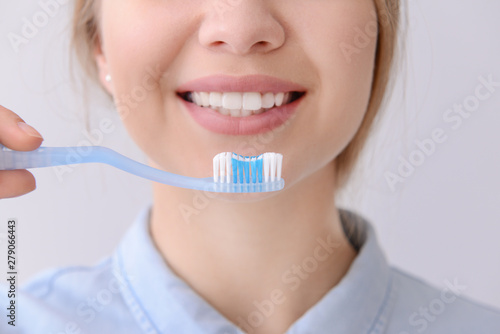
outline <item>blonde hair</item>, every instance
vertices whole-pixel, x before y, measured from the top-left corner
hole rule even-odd
[[[381,107],[388,88],[394,63],[400,17],[399,0],[374,0],[377,9],[378,25],[378,36],[376,50],[374,73],[369,103],[363,120],[357,132],[351,141],[341,153],[336,157],[336,171],[337,189],[343,188],[347,182],[365,144],[375,119]],[[74,11],[72,45],[81,64],[88,75],[98,82],[98,73],[94,55],[95,48],[98,44],[99,40],[98,12],[97,8],[98,0],[76,0]]]
[[[342,189],[346,184],[365,144],[373,126],[374,120],[382,106],[385,97],[388,90],[392,71],[394,67],[397,42],[397,36],[400,20],[399,0],[375,0],[379,20],[378,25],[379,31],[376,50],[374,73],[370,98],[366,113],[359,129],[351,141],[341,153],[336,157],[336,171],[337,189]]]

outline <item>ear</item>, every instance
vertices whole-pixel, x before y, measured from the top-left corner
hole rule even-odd
[[[105,79],[110,75],[110,73],[107,61],[106,56],[101,43],[99,39],[98,39],[95,46],[94,53],[94,57],[96,61],[98,72],[98,77],[101,84],[111,96],[114,92],[112,82]]]

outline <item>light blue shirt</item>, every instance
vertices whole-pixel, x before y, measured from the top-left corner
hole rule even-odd
[[[242,330],[230,322],[170,270],[153,244],[148,228],[150,205],[143,210],[129,230],[113,255],[93,267],[72,267],[53,270],[42,275],[23,287],[21,294],[17,296],[17,312],[16,327],[8,326],[6,316],[6,296],[5,285],[0,290],[1,314],[0,333],[55,334],[140,334],[242,334]],[[500,312],[463,298],[463,286],[457,280],[450,280],[444,289],[437,289],[399,270],[389,266],[383,253],[378,244],[374,230],[364,218],[350,211],[341,209],[341,221],[353,244],[359,251],[348,272],[342,280],[288,329],[287,334],[350,334],[373,333],[408,334],[418,333],[469,334],[500,334]],[[260,310],[261,314],[238,324],[243,328],[256,325],[267,309]]]

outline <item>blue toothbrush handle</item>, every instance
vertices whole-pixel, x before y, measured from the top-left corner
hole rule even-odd
[[[92,151],[83,152],[79,153],[77,147],[41,147],[33,151],[17,151],[8,149],[1,145],[0,146],[0,170],[9,170],[35,168],[56,166],[76,164],[88,162],[98,162],[100,155],[94,147],[91,147]]]
[[[16,151],[1,147],[0,152],[0,170],[9,170],[35,168],[49,167],[87,163],[104,163],[115,167],[122,170],[151,180],[178,186],[193,185],[204,186],[207,182],[202,179],[183,176],[156,169],[133,160],[118,153],[111,149],[100,146],[88,146],[86,147],[41,147],[35,150],[26,152],[22,151]],[[213,181],[211,178],[205,178],[209,183]]]

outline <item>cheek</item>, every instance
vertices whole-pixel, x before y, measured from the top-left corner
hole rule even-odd
[[[291,154],[291,161],[298,161],[292,166],[287,166],[297,178],[318,169],[331,163],[349,143],[357,132],[365,114],[370,95],[373,75],[375,52],[377,37],[373,33],[365,39],[363,44],[358,43],[358,31],[364,31],[365,27],[376,24],[375,10],[372,1],[341,1],[332,3],[326,11],[323,5],[316,10],[303,10],[311,16],[302,16],[303,23],[298,43],[303,46],[305,57],[311,65],[312,70],[317,76],[316,80],[318,84],[308,97],[307,107],[297,120],[301,129],[295,129],[297,138],[307,138],[306,140],[294,141],[295,150]],[[356,50],[349,58],[342,46],[349,46]]]
[[[153,79],[159,82],[162,77],[167,76],[172,63],[179,53],[191,32],[187,29],[192,25],[185,19],[190,17],[189,12],[193,8],[187,5],[179,6],[180,1],[158,2],[132,0],[128,1],[110,0],[102,2],[102,16],[101,20],[104,50],[112,73],[117,94],[124,94],[131,93],[136,86],[142,86],[145,79],[153,74]]]
[[[373,76],[375,53],[377,38],[377,21],[373,1],[354,1],[349,3],[345,2],[334,3],[328,13],[335,13],[328,15],[317,13],[316,19],[321,18],[323,25],[314,24],[315,29],[311,28],[308,34],[316,37],[304,42],[310,44],[308,48],[310,56],[314,63],[320,76],[319,80],[320,86],[313,96],[316,100],[317,111],[314,123],[310,125],[313,129],[312,133],[321,134],[321,142],[333,149],[332,154],[338,154],[348,143],[358,130],[366,111],[370,95]]]
[[[187,29],[193,25],[185,19],[191,17],[188,12],[193,10],[187,0],[182,7],[180,1],[161,2],[130,0],[109,0],[102,2],[102,33],[104,50],[112,77],[115,105],[129,134],[144,152],[149,156],[158,156],[158,142],[167,142],[173,138],[181,136],[173,122],[166,122],[164,108],[166,103],[171,103],[174,89],[168,86],[173,80],[166,80],[178,66],[175,63],[185,43],[194,34]],[[169,152],[164,152],[167,157],[177,154],[176,149],[180,150],[179,145],[172,145]]]

